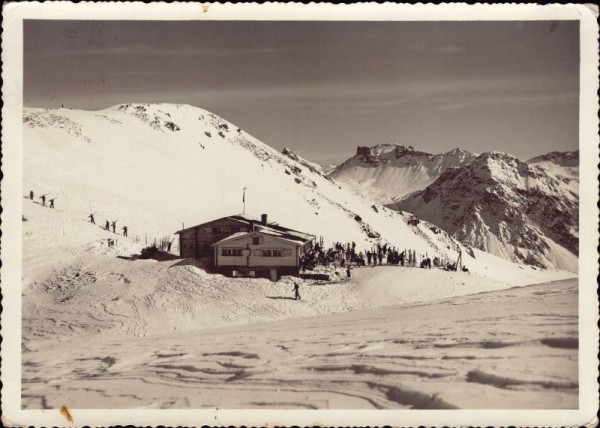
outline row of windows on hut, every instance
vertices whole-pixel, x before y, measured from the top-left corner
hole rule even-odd
[[[198,246],[203,249],[207,250],[211,250],[211,246],[210,242],[206,242],[202,243],[199,243]],[[261,245],[262,241],[260,237],[253,237],[252,240],[252,244],[255,245]],[[182,244],[182,248],[195,248],[195,244],[191,243],[187,244]]]
[[[288,249],[254,249],[252,255],[259,257],[292,257],[292,252]],[[221,256],[242,256],[244,248],[221,248]]]

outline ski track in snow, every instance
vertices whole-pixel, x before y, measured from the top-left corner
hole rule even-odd
[[[387,307],[253,325],[234,326],[139,338],[123,337],[111,340],[82,339],[52,344],[23,354],[23,407],[28,408],[53,408],[66,404],[71,408],[117,407],[208,407],[231,408],[251,407],[314,408],[576,408],[578,401],[577,367],[577,283],[573,280],[471,295],[429,303]],[[284,301],[290,308],[311,303]]]

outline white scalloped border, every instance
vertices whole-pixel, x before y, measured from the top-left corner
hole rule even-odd
[[[133,425],[156,426],[244,425],[253,426],[291,425],[372,426],[494,425],[541,426],[595,425],[598,397],[598,298],[596,280],[598,273],[598,106],[598,7],[593,5],[475,4],[428,4],[358,3],[349,5],[285,3],[169,3],[115,2],[105,3],[83,2],[24,2],[3,4],[2,47],[2,174],[2,266],[1,270],[3,305],[0,327],[2,338],[2,420],[5,425],[63,426]],[[580,76],[580,237],[580,292],[579,296],[580,366],[580,410],[266,410],[248,409],[157,410],[131,409],[71,410],[75,422],[69,424],[58,410],[20,410],[21,281],[22,139],[22,24],[24,19],[131,20],[309,20],[353,21],[514,20],[580,20],[581,59]]]

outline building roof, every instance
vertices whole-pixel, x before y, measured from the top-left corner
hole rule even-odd
[[[210,221],[193,226],[182,229],[175,232],[175,234],[179,234],[187,231],[195,229],[214,222],[220,220],[229,219],[237,221],[243,224],[249,224],[250,220],[244,220],[242,216],[234,215],[235,216],[231,216],[223,217],[211,220]],[[252,220],[256,222],[260,222],[260,220]]]
[[[212,246],[230,241],[238,238],[249,233],[250,232],[237,232],[223,239],[212,244],[210,245]]]
[[[293,244],[298,246],[302,246],[306,242],[298,239],[291,239],[284,237],[276,232],[272,231],[268,231],[262,230],[264,231],[245,232],[241,232],[235,233],[221,240],[210,245],[215,246],[223,244],[228,242],[233,241],[241,237],[254,234],[262,234],[269,235],[281,240],[286,241]]]
[[[308,242],[314,240],[316,236],[302,232],[287,228],[276,223],[269,223],[265,227],[261,222],[261,220],[242,214],[240,215],[235,215],[224,217],[180,230],[174,233],[177,234],[200,227],[219,220],[228,219],[236,221],[249,226],[251,222],[254,222],[255,227],[255,231],[273,234],[272,232],[276,232],[275,236],[293,241]]]

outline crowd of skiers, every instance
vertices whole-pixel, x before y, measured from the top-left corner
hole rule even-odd
[[[112,221],[106,220],[103,229],[110,232],[112,230],[113,233],[117,233],[116,230],[117,230],[116,223],[117,225],[117,220]],[[173,241],[166,241],[161,243],[161,250],[165,250],[170,253]],[[122,230],[122,235],[127,238],[128,235],[128,227],[123,225]],[[96,224],[93,212],[88,217],[91,224]],[[158,252],[158,248],[156,245],[156,240],[149,249],[153,248]],[[111,246],[111,242],[113,240],[109,240],[109,246]],[[112,245],[114,245],[114,242],[112,242]]]
[[[46,207],[46,200],[49,193],[42,195],[38,197],[41,201],[42,206]],[[48,198],[49,206],[49,208],[55,208],[55,202],[54,204],[55,199],[58,199],[55,197],[53,198]],[[34,193],[32,189],[29,193],[29,199],[34,202]]]
[[[46,204],[47,200],[49,204],[49,208],[55,208],[54,200],[58,198],[47,198],[49,193],[42,195],[38,197],[41,201],[41,206],[47,206]],[[107,220],[102,228],[107,231],[111,231],[116,234],[117,232],[117,220],[111,221]],[[87,218],[91,224],[96,225],[95,217],[95,213],[90,213]],[[166,241],[164,247],[164,249],[170,252],[173,241]],[[124,226],[121,228],[123,237],[128,237],[128,226]],[[35,197],[33,189],[29,193],[29,200],[34,201]],[[113,239],[108,239],[108,243],[109,247],[114,246],[116,241]],[[156,246],[156,243],[153,245]]]
[[[107,219],[104,228],[105,230],[110,231],[110,226],[112,226],[112,232],[116,234],[116,220],[110,223]],[[49,193],[38,196],[41,201],[42,206],[46,206],[46,200]],[[55,208],[54,200],[58,198],[54,198],[48,198],[49,208]],[[95,224],[94,214],[90,214],[88,217],[90,223]],[[29,199],[34,202],[34,191],[30,189],[29,195]],[[123,236],[127,237],[128,230],[127,226],[123,226],[122,230],[123,232]]]
[[[117,221],[115,220],[111,222],[107,219],[104,226],[104,230],[109,231],[111,231],[110,230],[112,226],[112,232],[116,234],[116,225]],[[88,216],[89,222],[96,225],[94,215],[93,213]],[[127,237],[128,229],[127,225],[122,227],[122,231],[123,236]]]
[[[352,263],[357,266],[396,265],[408,267],[417,267],[430,269],[433,267],[438,267],[447,270],[457,270],[456,263],[451,263],[438,257],[430,258],[427,254],[423,255],[417,254],[416,250],[408,249],[400,250],[387,244],[377,244],[365,252],[357,251],[355,242],[351,242],[344,244],[337,242],[330,248],[326,249],[323,246],[323,238],[319,242],[300,259],[300,266],[303,271],[315,269],[316,265],[321,265],[325,266],[333,264],[340,267],[348,267],[347,277],[350,277],[349,267]],[[461,269],[467,271],[466,266]]]

